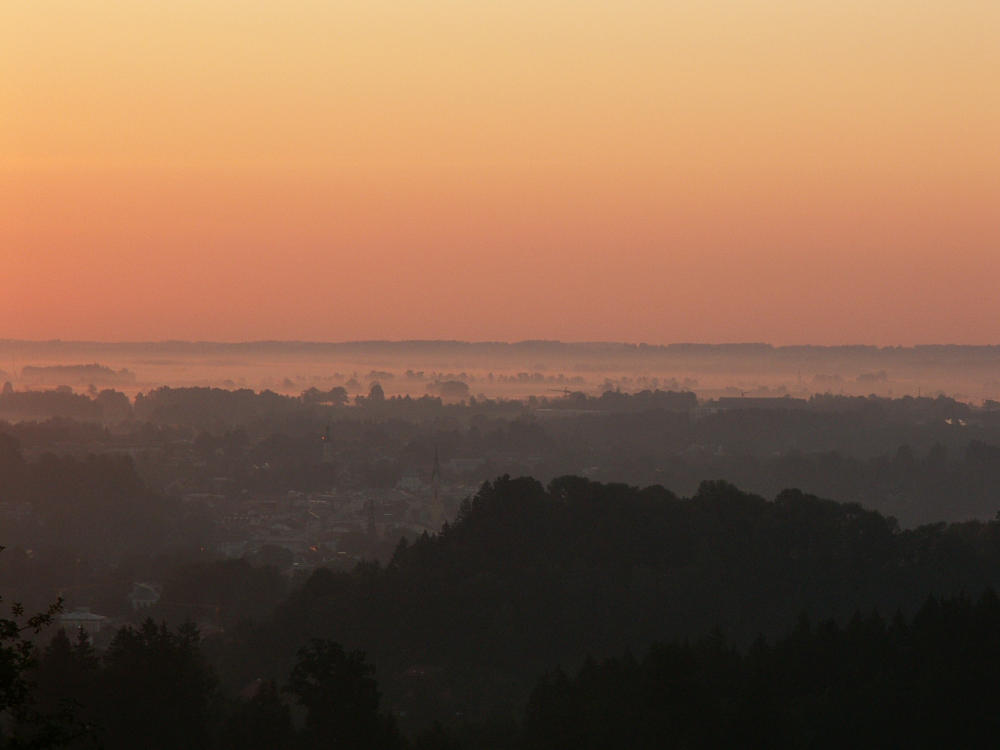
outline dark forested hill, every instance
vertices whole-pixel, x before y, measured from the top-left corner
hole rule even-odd
[[[188,567],[169,581],[157,617],[190,616],[180,604],[212,601],[232,611],[217,631],[194,648],[196,630],[180,623],[177,637],[153,622],[119,632],[92,678],[101,680],[133,644],[139,661],[118,681],[145,680],[144,653],[177,642],[190,652],[195,676],[206,674],[190,725],[206,747],[205,727],[224,724],[238,734],[243,710],[277,718],[286,737],[292,731],[287,706],[309,690],[279,692],[313,667],[329,677],[332,696],[345,669],[370,698],[376,677],[384,702],[369,700],[369,716],[412,737],[439,721],[449,727],[423,735],[441,741],[419,747],[450,747],[449,730],[470,747],[614,747],[619,736],[628,744],[655,746],[666,735],[678,747],[730,742],[736,736],[756,737],[760,746],[835,746],[855,731],[882,738],[897,714],[930,711],[937,700],[954,718],[925,722],[897,736],[914,738],[924,725],[938,739],[988,727],[989,671],[978,659],[996,664],[996,599],[982,592],[1000,587],[1000,522],[937,524],[902,531],[893,520],[854,504],[839,504],[787,489],[770,501],[724,482],[706,482],[688,499],[657,486],[639,488],[563,476],[545,487],[531,477],[490,481],[463,504],[455,523],[398,548],[387,566],[364,562],[348,573],[319,568],[286,598],[277,571],[243,562]],[[140,491],[128,462],[101,470],[112,479],[100,486],[87,477],[100,466],[70,462],[49,472],[62,478],[49,494],[60,499],[69,480],[115,501],[121,488]],[[8,450],[8,477],[20,477],[19,493],[49,486],[40,474],[51,458],[32,465]],[[110,733],[116,712],[86,696],[83,704]],[[225,603],[226,596],[243,599],[251,589],[259,600],[251,609]],[[950,699],[971,679],[975,700]],[[596,742],[571,744],[573,726]],[[820,628],[804,625],[787,636],[795,620],[827,623]],[[943,611],[928,595],[953,598]],[[156,691],[136,697],[156,705]],[[94,695],[117,694],[116,683]],[[120,728],[126,747],[133,730]],[[586,728],[596,720],[605,734]]]
[[[789,489],[770,501],[721,482],[704,483],[694,498],[681,499],[661,487],[636,488],[564,476],[545,488],[534,480],[503,478],[486,485],[463,506],[456,523],[409,546],[401,544],[389,566],[362,565],[353,573],[316,572],[265,627],[230,634],[231,679],[238,681],[286,670],[296,647],[312,637],[326,637],[369,652],[393,706],[412,715],[441,716],[512,712],[526,697],[532,678],[558,665],[574,670],[587,655],[608,656],[629,648],[639,652],[657,640],[703,634],[714,628],[738,643],[748,644],[759,634],[779,634],[801,613],[846,620],[857,611],[914,612],[930,593],[977,592],[1000,583],[1000,523],[941,524],[901,532],[893,520],[855,505],[829,502]]]

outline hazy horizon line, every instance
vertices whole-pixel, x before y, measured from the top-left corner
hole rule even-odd
[[[0,338],[0,345],[81,345],[114,346],[200,345],[229,346],[280,345],[328,346],[433,344],[482,346],[489,345],[513,346],[532,345],[599,346],[659,349],[687,347],[735,347],[781,349],[807,348],[828,349],[896,349],[951,348],[982,349],[1000,348],[1000,343],[967,344],[943,342],[904,344],[843,343],[834,344],[812,343],[789,343],[777,344],[766,341],[676,341],[664,343],[652,343],[644,341],[612,340],[577,340],[534,338],[505,340],[497,339],[474,340],[449,338],[361,339],[328,340],[312,339],[184,339],[178,338],[156,339],[63,339],[59,338],[39,339]]]

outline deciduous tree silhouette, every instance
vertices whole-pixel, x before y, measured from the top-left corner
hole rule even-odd
[[[303,747],[322,747],[362,749],[389,749],[399,747],[399,739],[393,722],[378,711],[380,697],[374,677],[374,668],[366,663],[364,654],[358,651],[346,653],[340,645],[332,641],[316,639],[300,650],[287,689],[307,711],[305,729],[302,737]]]

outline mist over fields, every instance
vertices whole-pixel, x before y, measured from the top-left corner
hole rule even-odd
[[[704,397],[733,396],[806,396],[819,393],[891,396],[945,395],[969,403],[1000,399],[1000,346],[947,346],[885,347],[863,346],[773,346],[766,344],[674,344],[662,346],[617,343],[408,341],[215,343],[181,341],[134,343],[52,341],[40,342],[0,340],[0,368],[5,379],[27,387],[113,385],[131,394],[158,385],[240,387],[296,394],[308,388],[350,384],[349,395],[366,394],[370,383],[378,380],[387,395],[424,395],[435,381],[458,380],[467,383],[470,395],[493,398],[548,395],[560,389],[596,394],[606,390],[685,389]]]

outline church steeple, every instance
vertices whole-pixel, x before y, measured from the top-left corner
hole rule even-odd
[[[326,427],[324,435],[320,438],[322,449],[322,454],[321,461],[328,464],[333,462],[334,454],[330,431],[330,427],[329,423]]]
[[[444,509],[440,494],[440,483],[441,473],[438,450],[435,445],[433,466],[431,474],[431,481],[432,493],[430,513],[432,526],[435,530],[439,530],[444,522]]]

